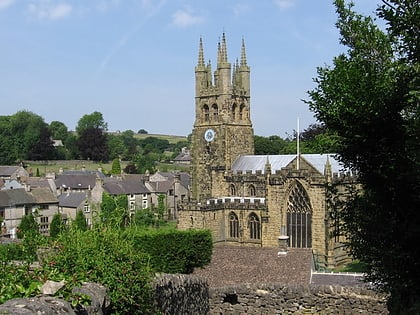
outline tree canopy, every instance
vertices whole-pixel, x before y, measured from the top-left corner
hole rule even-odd
[[[391,314],[420,314],[420,288],[418,284],[420,277],[420,254],[415,245],[420,241],[420,193],[420,180],[419,75],[418,51],[419,37],[420,7],[415,1],[401,0],[386,0],[376,13],[388,23],[385,32],[375,24],[374,19],[355,13],[351,3],[347,5],[343,0],[335,0],[338,19],[337,26],[341,35],[341,42],[348,50],[333,59],[333,65],[318,68],[318,76],[315,80],[316,86],[309,94],[308,104],[318,120],[336,137],[339,158],[345,165],[357,172],[362,191],[354,194],[348,199],[344,208],[338,213],[342,220],[342,230],[347,236],[352,254],[367,264],[369,269],[368,278],[390,295],[388,303]]]

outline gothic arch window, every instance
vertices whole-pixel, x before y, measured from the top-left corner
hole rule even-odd
[[[294,185],[289,194],[287,208],[287,233],[290,239],[290,246],[294,248],[308,248],[312,247],[312,209],[308,195],[302,184],[297,181],[295,181]]]
[[[230,212],[229,217],[229,237],[232,238],[239,238],[239,222],[238,217],[234,212]]]
[[[256,195],[256,190],[255,186],[251,184],[250,186],[249,184],[248,191],[248,195],[251,197],[255,197]]]
[[[235,102],[232,106],[231,113],[232,121],[235,121],[236,119],[237,104]]]
[[[204,121],[209,121],[209,109],[208,105],[205,104],[203,107]]]
[[[217,104],[213,104],[212,107],[212,112],[214,121],[218,121],[218,118],[219,112]]]
[[[229,188],[230,192],[231,197],[232,196],[235,196],[236,194],[236,188],[234,184],[231,184]]]
[[[245,118],[244,116],[245,112],[244,114],[245,110],[245,105],[243,104],[241,104],[239,110],[239,119],[242,120]]]
[[[260,221],[258,217],[255,213],[251,213],[248,218],[248,223],[249,233],[250,239],[252,239],[256,240],[261,239],[261,228]]]

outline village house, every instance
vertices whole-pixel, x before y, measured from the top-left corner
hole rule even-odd
[[[187,199],[191,183],[191,178],[189,174],[184,172],[156,172],[156,173],[145,178],[145,185],[152,193],[152,204],[157,205],[158,201],[159,195],[165,195],[165,204],[167,211],[167,217],[171,220],[176,220],[178,217],[178,211],[177,204]]]
[[[55,194],[48,188],[42,188],[38,187],[32,188],[29,185],[24,188],[1,190],[0,193],[0,217],[2,217],[2,234],[10,235],[11,237],[15,237],[17,228],[19,225],[23,216],[32,213],[35,215],[36,219],[40,225],[40,232],[45,235],[49,235],[49,226],[55,213],[58,213],[58,200]]]

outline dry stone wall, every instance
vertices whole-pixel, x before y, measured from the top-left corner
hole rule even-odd
[[[321,314],[325,315],[334,314],[367,314],[378,315],[388,314],[385,298],[368,289],[359,287],[325,286],[295,286],[275,284],[247,284],[218,288],[209,288],[206,281],[199,277],[192,275],[162,275],[156,280],[154,285],[158,307],[165,314],[200,314],[219,315],[260,314]]]

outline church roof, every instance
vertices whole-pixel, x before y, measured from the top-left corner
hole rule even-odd
[[[250,171],[255,174],[258,171],[265,172],[265,167],[268,161],[270,164],[272,174],[276,173],[276,171],[286,167],[296,159],[297,155],[295,154],[288,155],[246,155],[238,157],[232,165],[232,170],[234,173]],[[324,173],[325,164],[329,161],[333,173],[338,173],[343,171],[344,167],[335,157],[334,159],[335,154],[301,154],[301,158],[313,166],[316,170],[322,174]]]

